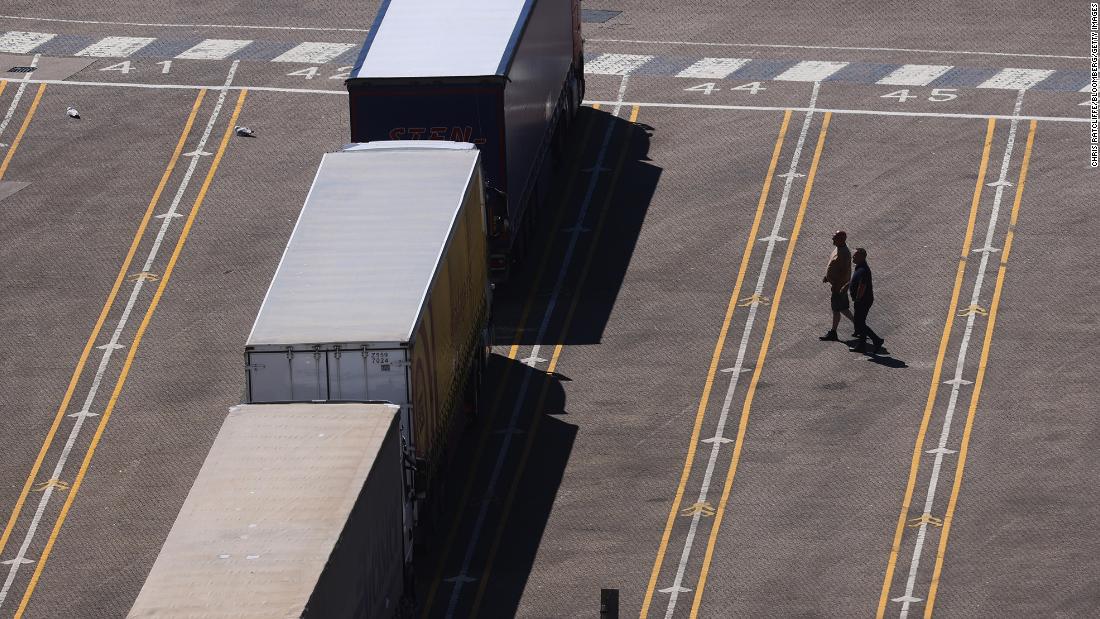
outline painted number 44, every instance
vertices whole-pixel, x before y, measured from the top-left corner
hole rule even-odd
[[[690,92],[700,92],[706,95],[709,95],[716,91],[722,90],[716,86],[715,82],[709,82],[686,88],[684,90]],[[730,88],[730,90],[737,91],[746,91],[750,94],[757,94],[759,91],[766,90],[766,87],[762,86],[761,82],[752,82]]]
[[[937,88],[932,90],[926,100],[932,102],[944,102],[953,100],[958,98],[957,89],[953,88]],[[920,98],[920,95],[910,94],[910,89],[904,89],[879,96],[882,98],[893,98],[897,99],[899,103],[903,103],[911,99]]]

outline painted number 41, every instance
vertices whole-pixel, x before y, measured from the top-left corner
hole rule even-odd
[[[932,102],[944,102],[953,100],[958,98],[957,89],[953,88],[937,88],[932,90],[926,100]],[[910,94],[910,89],[904,89],[879,96],[882,98],[893,98],[897,99],[899,103],[903,103],[911,99],[920,98],[920,95]]]

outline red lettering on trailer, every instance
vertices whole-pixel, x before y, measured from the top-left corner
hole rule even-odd
[[[470,126],[447,127],[446,126],[428,128],[424,127],[395,127],[389,133],[389,139],[395,140],[406,139],[416,139],[449,140],[457,142],[468,142],[477,145],[482,145],[486,143],[486,139],[482,137],[473,138],[474,127]]]

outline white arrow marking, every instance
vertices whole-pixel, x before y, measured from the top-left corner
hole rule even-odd
[[[563,287],[579,240],[579,232],[574,232],[569,238],[549,301],[545,309],[534,341],[543,341]],[[488,512],[489,504],[484,502],[477,513],[471,533],[468,537],[460,573],[465,574],[470,568]],[[487,494],[493,494],[499,481],[512,441],[512,435],[505,435],[486,486]],[[590,178],[575,222],[575,226],[582,226],[587,216],[599,179],[599,174],[592,174]],[[527,372],[522,379],[509,422],[508,427],[516,427],[530,383],[533,372]],[[616,123],[608,122],[597,156],[595,168],[602,167]],[[452,590],[444,617],[453,618],[464,583],[459,581]],[[616,118],[621,111],[629,77],[623,74],[618,93],[618,98],[612,113]],[[540,348],[537,344],[532,351],[532,357],[536,357]]]
[[[547,361],[546,359],[536,356],[531,356],[521,360],[522,363],[529,366],[533,366]]]
[[[120,349],[126,346],[119,344],[115,342],[111,342],[106,344],[95,347],[100,350],[115,350]]]
[[[1000,248],[993,247],[988,245],[972,250],[972,253],[995,253],[1000,251]]]
[[[736,368],[731,367],[729,368],[725,368],[719,371],[722,373],[731,373],[737,371],[743,373],[752,371],[752,368],[740,368],[740,371]]]
[[[684,593],[692,591],[692,589],[679,586],[672,586],[664,589],[660,589],[659,592],[668,594],[673,593],[679,594],[680,593]]]
[[[785,237],[781,237],[773,233],[772,235],[765,237],[758,238],[758,242],[781,242],[789,240]]]
[[[114,350],[123,347],[117,344],[146,280],[141,278],[135,282],[130,296],[116,326],[109,345],[100,346],[104,351],[81,410],[90,410]],[[232,64],[196,150],[202,151],[217,121],[239,63],[236,59]],[[32,520],[27,529],[18,556],[24,556],[34,537],[55,488],[51,485],[43,492]],[[64,470],[87,416],[78,416],[50,477],[54,479],[62,479]],[[161,228],[149,251],[146,262],[141,271],[150,272],[172,218],[165,218]],[[168,212],[174,213],[186,190],[199,160],[196,156],[191,161]],[[13,564],[0,590],[0,607],[4,603],[19,570],[20,564]]]
[[[16,558],[8,560],[2,562],[2,564],[7,565],[16,565],[29,564],[34,563],[34,561],[21,556]]]
[[[445,582],[458,583],[464,583],[475,582],[476,579],[462,574],[445,579]]]
[[[79,418],[99,416],[99,414],[91,412],[86,409],[78,412],[67,415],[67,417],[76,418],[81,419]]]
[[[905,603],[906,605],[922,601],[922,599],[911,596],[913,595],[900,596],[902,597],[893,598],[892,601]]]
[[[1006,180],[1002,179],[1000,180],[988,183],[985,185],[992,187],[1006,187],[1013,186],[1013,184]]]
[[[172,218],[183,217],[183,215],[179,213],[171,212],[157,215],[156,214],[155,218],[162,219]]]
[[[187,157],[192,157],[211,156],[212,153],[205,151],[200,148],[190,152],[182,154]]]
[[[727,438],[722,436],[715,436],[715,437],[704,439],[700,442],[706,443],[715,444],[724,444],[732,442],[732,439]]]
[[[795,172],[792,170],[785,173],[777,175],[778,178],[800,178],[805,176],[805,174]]]
[[[757,300],[750,304],[729,385],[726,392],[717,426],[716,436],[723,436],[735,392],[747,352],[749,342],[759,307],[769,268],[788,205],[794,177],[812,121],[821,82],[814,82],[809,104],[784,182],[782,194],[769,237],[769,241],[763,257],[752,298]],[[692,516],[677,569],[665,617],[669,619],[674,614],[681,587],[702,513],[697,510]],[[711,443],[711,450],[696,503],[701,504],[706,502],[721,447],[721,442]]]
[[[960,386],[973,384],[972,382],[961,378],[956,378],[942,382],[942,383],[956,386]]]
[[[954,383],[952,388],[937,447],[945,450],[936,454],[927,488],[923,512],[932,513],[943,461],[960,390],[960,383]],[[1007,175],[1014,146],[1019,119],[1014,117],[1011,123],[996,189],[984,243],[984,247],[990,247],[998,220],[1004,187],[1009,183],[1002,183]],[[894,600],[903,602],[899,619],[907,619],[910,602],[920,600],[913,597],[914,590],[927,530],[927,522],[921,522],[914,546],[904,595]],[[961,380],[976,317],[976,311],[968,315],[957,358],[954,379]],[[971,305],[976,306],[980,296],[989,259],[990,252],[982,252],[973,288]],[[1019,117],[1025,90],[1019,90],[1012,116]]]
[[[924,453],[933,454],[944,455],[948,455],[956,453],[956,451],[948,449],[944,447],[936,447],[938,448],[928,450]]]

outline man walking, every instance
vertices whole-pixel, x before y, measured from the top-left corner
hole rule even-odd
[[[832,241],[835,247],[832,253],[823,282],[830,284],[831,292],[832,328],[820,339],[824,341],[838,341],[837,331],[841,314],[854,322],[853,316],[849,309],[847,289],[851,275],[851,255],[846,244],[846,232],[838,229],[832,237]]]
[[[856,335],[858,342],[851,350],[855,352],[863,352],[866,339],[870,337],[873,347],[870,354],[877,354],[882,346],[884,339],[878,336],[866,323],[867,314],[874,300],[872,274],[866,259],[867,253],[864,248],[857,248],[852,256],[852,260],[856,266],[849,285],[850,291],[854,305],[854,314],[853,321],[855,325]]]

